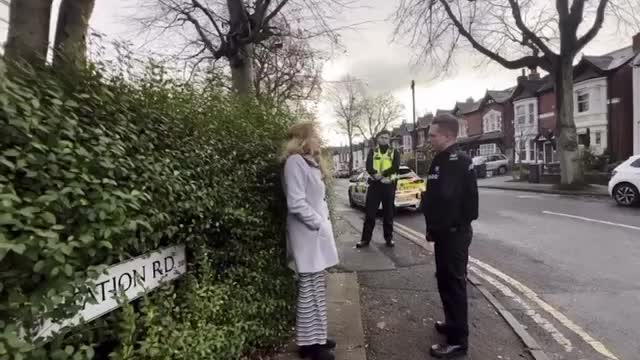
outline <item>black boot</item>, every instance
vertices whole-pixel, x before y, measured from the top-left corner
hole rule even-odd
[[[431,346],[430,353],[433,357],[441,359],[451,359],[461,357],[466,355],[468,350],[468,345],[457,345],[439,344]]]
[[[387,247],[391,248],[395,246],[395,242],[391,239],[385,241]]]
[[[361,249],[359,248],[364,248],[369,246],[369,242],[368,242],[361,241],[356,244],[356,248]]]
[[[331,345],[329,343],[321,345],[317,344],[308,346],[301,346],[299,349],[299,356],[304,359],[309,358],[312,360],[335,360],[334,355],[330,352],[330,348],[326,347]],[[333,346],[335,346],[335,342],[333,342]]]
[[[305,346],[300,346],[298,349],[298,353],[299,357],[304,359],[305,358],[312,356],[314,346],[315,347],[321,347],[330,350],[335,348],[336,347],[336,343],[335,341],[331,339],[327,339],[325,344],[321,344]]]

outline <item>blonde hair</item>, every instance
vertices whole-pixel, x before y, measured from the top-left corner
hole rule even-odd
[[[282,160],[285,161],[289,156],[297,154],[303,156],[312,158],[319,166],[324,176],[328,174],[326,163],[323,161],[321,153],[321,140],[317,124],[311,121],[305,121],[294,124],[287,130],[287,139],[284,145]],[[311,140],[315,138],[319,141],[315,145]]]

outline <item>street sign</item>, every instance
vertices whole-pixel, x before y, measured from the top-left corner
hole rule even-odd
[[[55,323],[47,320],[37,333],[36,340],[44,340],[66,328],[76,326],[82,322],[90,322],[116,309],[120,306],[116,297],[122,295],[129,302],[137,298],[167,282],[173,280],[186,273],[185,245],[180,245],[162,249],[119,263],[108,268],[92,283],[96,285],[90,295],[93,301],[85,304],[84,308],[71,318]]]

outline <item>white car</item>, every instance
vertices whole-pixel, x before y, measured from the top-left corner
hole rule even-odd
[[[492,154],[494,155],[489,155],[485,157],[486,171],[495,174],[503,175],[507,173],[509,166],[509,159],[505,155],[501,154]]]
[[[608,189],[610,196],[620,205],[625,206],[629,206],[640,203],[640,155],[634,155],[613,170],[611,179],[609,180]]]
[[[426,191],[426,182],[412,171],[411,169],[405,166],[399,166],[397,185],[394,204],[396,208],[410,208],[419,209],[422,193]],[[350,181],[348,192],[349,204],[353,207],[365,207],[366,203],[366,195],[369,185],[368,183],[369,175],[365,170]]]

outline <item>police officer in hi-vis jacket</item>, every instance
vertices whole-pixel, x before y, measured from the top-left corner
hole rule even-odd
[[[375,222],[376,214],[381,202],[383,210],[383,230],[385,242],[388,247],[394,247],[393,236],[393,222],[396,179],[400,163],[400,156],[399,152],[390,146],[390,131],[384,130],[376,135],[377,147],[369,151],[366,162],[366,170],[370,176],[369,181],[369,185],[366,196],[366,217],[364,223],[361,240],[355,247],[360,248],[367,247],[371,240]]]

